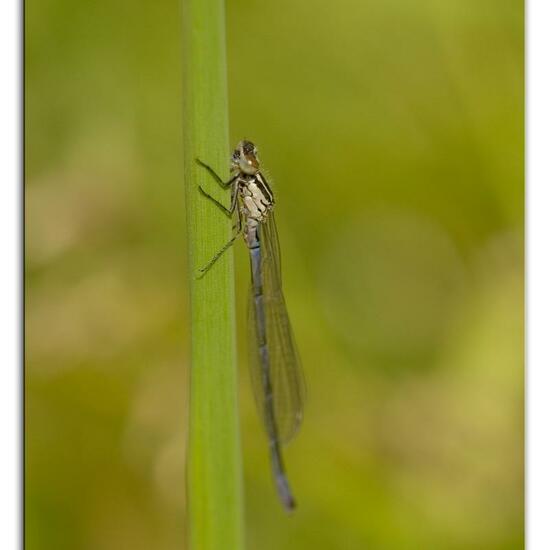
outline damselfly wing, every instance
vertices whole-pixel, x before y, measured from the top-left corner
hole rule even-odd
[[[262,253],[261,264],[263,279],[263,297],[265,305],[265,327],[267,345],[269,350],[271,382],[273,390],[273,410],[279,441],[287,444],[294,436],[302,423],[305,397],[305,383],[301,364],[288,314],[282,289],[279,244],[274,215],[272,211],[267,220],[259,226]],[[257,343],[256,332],[256,315],[253,286],[249,293],[249,335],[248,339],[249,365],[254,392],[259,413],[265,422],[265,393],[262,380],[262,357]]]

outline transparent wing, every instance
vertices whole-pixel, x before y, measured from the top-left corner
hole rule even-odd
[[[271,385],[273,390],[273,414],[277,428],[278,437],[281,442],[287,442],[296,434],[302,421],[305,396],[305,383],[302,369],[287,311],[282,289],[279,244],[273,211],[267,221],[260,226],[261,267],[265,322],[265,333],[269,357]],[[249,350],[251,375],[256,401],[261,417],[267,422],[265,415],[265,394],[262,379],[262,357],[257,345],[256,328],[256,311],[253,292],[251,288],[249,299]]]

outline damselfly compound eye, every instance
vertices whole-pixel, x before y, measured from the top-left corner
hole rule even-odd
[[[253,143],[249,141],[243,140],[240,145],[241,145],[244,154],[246,155],[253,154],[256,152],[256,148]]]
[[[233,155],[232,160],[234,167],[239,170],[244,174],[253,175],[259,170],[259,161],[257,157],[257,150],[255,146],[252,142],[243,139],[237,146]]]

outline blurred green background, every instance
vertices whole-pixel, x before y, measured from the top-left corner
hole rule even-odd
[[[308,381],[308,401],[303,430],[285,453],[300,509],[290,519],[281,511],[270,477],[266,444],[251,395],[246,364],[245,307],[249,275],[245,246],[236,245],[242,430],[248,548],[253,549],[493,550],[523,548],[523,9],[521,0],[344,0],[336,2],[232,0],[227,7],[231,143],[245,137],[255,140],[278,198],[277,210],[287,300]],[[182,158],[181,7],[179,1],[26,0],[26,22],[26,378],[26,537],[29,550],[185,549],[185,480],[186,408],[189,337]]]

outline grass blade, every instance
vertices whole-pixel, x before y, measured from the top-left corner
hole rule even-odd
[[[196,279],[197,270],[229,239],[232,224],[212,203],[199,194],[199,183],[226,204],[229,198],[195,162],[197,157],[207,162],[223,177],[228,176],[228,122],[225,32],[225,13],[223,0],[184,0],[184,166],[188,238],[192,336],[188,463],[187,478],[189,546],[191,550],[230,550],[243,548],[242,495],[242,481],[238,419],[233,263],[232,251],[228,250],[202,279]]]

